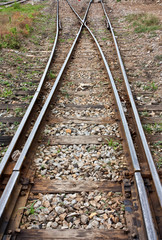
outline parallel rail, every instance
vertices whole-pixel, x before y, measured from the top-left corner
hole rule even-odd
[[[10,6],[11,6],[16,3],[23,3],[29,0],[14,0],[16,1],[2,2],[1,1],[0,6],[7,6],[5,7]]]
[[[128,125],[123,109],[117,89],[108,64],[101,48],[97,40],[92,32],[85,22],[87,17],[88,13],[92,0],[90,1],[83,20],[80,17],[76,12],[71,5],[68,0],[66,0],[72,10],[80,20],[81,24],[80,28],[70,50],[62,67],[50,92],[44,105],[43,106],[31,132],[25,144],[18,160],[14,168],[11,176],[4,191],[0,200],[0,219],[2,218],[5,211],[6,206],[12,194],[15,185],[18,180],[20,173],[25,157],[28,152],[30,147],[37,132],[41,122],[54,95],[57,88],[59,82],[63,74],[72,54],[80,35],[84,26],[86,28],[94,40],[102,57],[108,75],[110,80],[116,101],[122,122],[130,153],[134,169],[134,175],[136,182],[140,200],[147,234],[149,240],[153,240],[157,239],[157,236],[154,224],[152,219],[151,212],[147,195],[141,173],[141,170],[133,142]],[[150,168],[151,173],[154,181],[157,193],[159,197],[159,201],[162,207],[162,191],[160,181],[152,158],[150,151],[143,131],[142,127],[135,104],[133,98],[128,81],[124,68],[120,53],[110,21],[108,17],[102,0],[101,3],[108,23],[113,37],[121,68],[126,86],[128,94],[141,138],[143,145],[148,161]],[[15,145],[18,139],[31,112],[35,102],[38,96],[45,78],[53,56],[55,49],[57,41],[58,36],[59,20],[58,10],[59,0],[57,0],[57,34],[51,55],[37,90],[17,131],[4,157],[0,166],[0,176],[1,176],[12,153]],[[155,178],[154,173],[156,176]]]

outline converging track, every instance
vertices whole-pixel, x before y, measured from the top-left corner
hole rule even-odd
[[[1,186],[0,213],[0,235],[1,239],[117,239],[157,239],[162,237],[161,229],[162,219],[161,209],[162,203],[162,192],[161,183],[144,134],[130,88],[115,36],[104,5],[103,1],[87,1],[77,2],[57,0],[57,24],[56,37],[50,57],[36,92],[10,145],[0,165]],[[54,72],[56,77],[49,77],[49,72]],[[104,24],[103,15],[105,15],[107,25]],[[64,43],[64,39],[68,39],[67,44]],[[17,152],[17,157],[13,158]]]

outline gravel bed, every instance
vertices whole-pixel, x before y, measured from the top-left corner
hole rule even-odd
[[[110,108],[103,108],[105,109],[99,108],[94,109],[90,108],[85,109],[87,110],[83,110],[75,109],[77,110],[71,109],[69,109],[69,111],[66,109],[64,104],[59,104],[57,108],[56,106],[52,111],[53,114],[57,117],[66,117],[68,116],[80,118],[78,117],[109,117],[114,116],[114,113],[112,109]]]
[[[120,192],[115,193],[111,192],[105,193],[107,192],[102,193],[97,190],[93,192],[85,192],[69,194],[45,194],[47,195],[39,194],[38,196],[38,200],[30,202],[26,206],[21,225],[21,229],[73,229],[91,229],[95,228],[104,229],[125,229],[124,205],[123,204],[122,197]],[[33,213],[31,215],[31,208]]]
[[[64,99],[64,102],[65,104],[72,103],[77,105],[82,104],[84,105],[89,104],[97,105],[99,102],[102,103],[109,105],[111,104],[110,101],[110,99],[105,97],[106,96],[98,97],[103,94],[99,93],[97,94],[99,95],[95,96],[91,95],[91,92],[90,95],[91,96],[75,96],[67,95],[67,98]],[[103,97],[104,97],[106,98],[104,99]]]
[[[113,181],[121,181],[121,177],[123,170],[127,170],[127,166],[123,152],[121,144],[117,142],[114,142],[114,147],[109,146],[105,144],[96,145],[92,144],[82,145],[69,145],[47,146],[49,147],[41,146],[39,148],[39,153],[35,154],[38,156],[34,161],[36,165],[38,177],[42,177],[47,178],[61,180],[90,180],[94,181],[107,179]]]
[[[109,89],[111,87],[109,87],[107,82],[101,82],[100,80],[92,83],[84,83],[76,84],[72,82],[68,82],[64,83],[64,87],[63,85],[60,90],[61,94],[59,96],[59,102],[68,103],[81,104],[85,105],[86,104],[98,104],[99,102],[102,103],[109,105],[107,106],[111,105],[112,98],[112,94]]]
[[[17,130],[18,126],[19,123],[16,122],[12,124],[4,123],[0,123],[0,130],[1,136],[7,136],[5,135],[9,136],[13,136],[14,135],[16,130]]]
[[[12,136],[14,135],[16,130],[17,130],[19,124],[20,123],[15,121],[14,123],[6,122],[7,123],[0,122],[0,135],[3,136],[5,135]],[[0,117],[7,118],[18,117],[22,117],[24,113],[24,109],[20,108],[16,108],[17,112],[12,111],[11,110],[9,114],[7,110],[4,110],[0,112]],[[18,115],[17,113],[18,111]]]
[[[84,123],[78,124],[62,124],[58,123],[60,124],[54,124],[54,127],[50,125],[46,125],[44,132],[46,135],[51,136],[55,135],[56,136],[74,136],[81,135],[79,136],[87,135],[85,136],[96,135],[100,136],[104,135],[108,135],[120,137],[120,134],[118,130],[118,125],[117,123],[101,125],[97,124],[88,124]]]

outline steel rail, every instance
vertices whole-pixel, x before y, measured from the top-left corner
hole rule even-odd
[[[146,138],[141,122],[139,116],[134,100],[129,83],[127,76],[122,59],[120,52],[114,32],[112,26],[105,9],[104,5],[103,0],[101,0],[101,3],[111,32],[115,46],[117,53],[120,66],[124,80],[127,91],[129,97],[133,112],[136,123],[141,140],[142,144],[147,160],[153,180],[156,190],[159,200],[161,208],[162,206],[162,187],[159,176],[156,169],[155,164],[152,157],[148,144]]]
[[[143,180],[141,173],[142,172],[135,172],[134,175],[136,182],[137,187],[140,201],[143,215],[144,220],[145,224],[145,226],[147,234],[148,240],[156,240],[158,239],[155,227],[154,226],[152,217],[148,199],[147,194]]]
[[[122,105],[119,96],[113,77],[106,59],[100,46],[97,40],[92,32],[85,22],[84,25],[94,40],[98,48],[103,60],[110,80],[113,90],[118,108],[121,118],[123,126],[127,141],[132,160],[133,165],[135,170],[134,174],[137,185],[137,187],[141,204],[143,214],[143,218],[145,223],[146,228],[147,236],[149,240],[157,240],[157,234],[154,225],[149,205],[149,203],[147,195],[142,177],[140,171],[141,171],[137,157],[133,142],[128,126],[127,122]],[[73,8],[68,1],[69,0],[66,0],[74,13],[76,14],[82,23],[83,23],[83,21]]]
[[[13,1],[0,3],[0,6],[4,6],[13,5],[15,3],[22,3],[27,1],[29,0],[15,0],[17,1]]]
[[[60,80],[63,74],[71,56],[75,46],[77,42],[81,32],[84,25],[84,21],[85,21],[91,4],[92,0],[90,0],[88,7],[85,14],[84,19],[74,41],[70,50],[63,64],[59,73],[51,90],[44,105],[43,106],[30,134],[25,144],[17,162],[14,168],[11,176],[8,182],[6,187],[3,192],[2,196],[0,200],[0,219],[1,219],[5,210],[5,208],[8,202],[11,197],[12,192],[15,185],[18,180],[19,175],[23,162],[30,147],[37,131],[49,105],[57,87]]]
[[[56,34],[55,39],[51,53],[46,66],[43,74],[41,78],[40,82],[34,95],[26,111],[14,136],[13,137],[9,146],[0,164],[0,178],[2,174],[9,159],[10,158],[16,144],[22,132],[27,121],[28,120],[32,110],[39,95],[43,85],[49,69],[53,56],[54,55],[58,39],[59,31],[59,0],[57,0],[57,21],[56,26],[57,24],[56,30]]]

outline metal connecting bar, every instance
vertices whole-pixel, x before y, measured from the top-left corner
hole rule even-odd
[[[139,195],[142,211],[143,213],[143,217],[145,221],[145,225],[148,238],[148,240],[155,240],[159,239],[157,237],[156,231],[154,226],[152,217],[150,209],[148,200],[147,195],[144,184],[142,177],[140,172],[135,172],[135,174],[134,174],[137,185],[137,187]]]
[[[17,130],[11,141],[11,142],[0,164],[0,176],[1,176],[3,172],[6,165],[10,158],[14,148],[24,128],[24,126],[27,121],[37,99],[41,90],[43,84],[48,71],[55,51],[59,33],[59,0],[57,0],[57,24],[56,35],[54,43],[50,56],[43,74],[41,78],[40,82],[34,95],[29,105]]]
[[[11,196],[11,194],[15,185],[16,184],[11,184],[11,180],[15,174],[15,172],[18,173],[20,173],[21,167],[28,151],[31,145],[39,126],[46,111],[53,96],[57,86],[63,73],[64,73],[66,66],[70,58],[81,32],[89,10],[92,0],[90,0],[87,10],[85,14],[83,22],[75,39],[69,52],[61,69],[52,88],[44,105],[38,117],[30,134],[25,144],[17,162],[13,170],[13,172],[5,189],[0,200],[1,211],[0,212],[0,219],[1,219],[5,209],[5,207]],[[5,204],[2,204],[2,200],[3,202],[5,198]],[[13,182],[16,183],[17,179]],[[8,193],[9,191],[9,195]]]
[[[112,32],[113,39],[117,53],[120,66],[123,76],[128,94],[132,108],[134,116],[138,130],[141,140],[146,157],[149,165],[150,170],[154,183],[159,200],[161,206],[162,208],[162,187],[159,176],[156,169],[155,164],[152,157],[143,129],[139,116],[135,103],[133,97],[128,80],[124,66],[119,49],[115,35],[110,21],[107,14],[102,0],[101,1],[101,3],[108,23],[110,28],[111,34]]]

